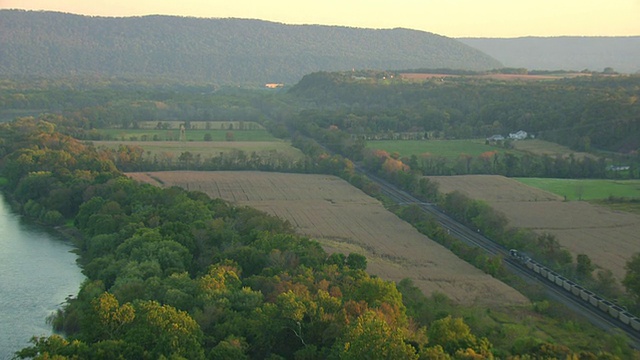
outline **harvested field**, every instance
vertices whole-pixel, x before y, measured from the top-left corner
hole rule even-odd
[[[575,201],[565,202],[560,196],[525,185],[517,181],[500,176],[480,175],[469,176],[429,177],[439,183],[441,191],[445,193],[457,190],[475,199],[481,199],[505,214],[511,227],[528,228],[540,233],[547,232],[555,235],[560,244],[569,250],[574,255],[587,254],[594,264],[602,268],[610,270],[619,281],[625,276],[625,263],[636,253],[640,252],[640,216],[633,214],[615,211],[585,202]]]
[[[409,277],[427,295],[436,292],[444,293],[456,302],[467,305],[501,306],[507,304],[521,304],[529,302],[521,294],[462,260],[445,248],[418,232],[411,226],[386,210],[379,202],[337,177],[325,175],[290,174],[251,172],[155,172],[151,173],[129,173],[128,176],[140,181],[162,186],[180,186],[190,190],[197,190],[239,205],[247,205],[278,216],[291,222],[299,233],[318,240],[328,252],[361,253],[368,258],[368,271],[387,280],[397,281]]]
[[[576,152],[567,147],[555,143],[537,139],[530,139],[523,141],[515,141],[512,143],[515,149],[519,151],[531,153],[535,155],[547,155],[552,157],[559,156],[567,159],[572,153],[577,160],[583,160],[586,156],[596,160],[598,159],[591,154],[583,152]]]

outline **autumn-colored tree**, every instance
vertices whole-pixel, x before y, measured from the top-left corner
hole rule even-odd
[[[335,344],[335,359],[419,359],[414,347],[405,342],[405,335],[401,328],[394,328],[385,321],[381,314],[373,310],[369,310],[357,318],[347,329],[343,337]]]

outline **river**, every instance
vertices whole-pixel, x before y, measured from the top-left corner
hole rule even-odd
[[[85,279],[76,263],[77,256],[73,252],[73,243],[46,229],[27,223],[18,215],[13,212],[0,193],[0,360],[11,359],[15,351],[19,350],[28,345],[32,336],[49,336],[53,331],[46,321],[46,317],[57,310],[69,295],[77,295],[80,284]]]

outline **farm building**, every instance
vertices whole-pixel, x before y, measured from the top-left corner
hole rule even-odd
[[[509,138],[515,140],[521,140],[526,139],[528,135],[526,131],[520,130],[518,132],[509,134]]]

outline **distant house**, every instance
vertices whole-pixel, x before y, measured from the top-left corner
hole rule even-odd
[[[492,142],[502,141],[506,139],[501,135],[494,135],[486,139],[487,141]]]
[[[624,165],[611,165],[607,167],[608,172],[609,171],[625,171],[630,170],[630,166]]]
[[[526,131],[521,130],[515,133],[511,133],[509,134],[509,138],[515,140],[521,140],[526,139],[528,135]]]

